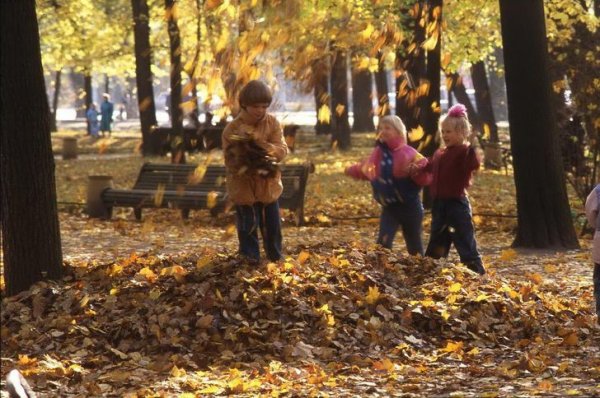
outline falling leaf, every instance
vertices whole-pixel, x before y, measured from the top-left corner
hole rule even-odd
[[[423,127],[419,125],[415,128],[411,129],[408,133],[408,137],[410,142],[416,142],[422,139],[425,133]]]
[[[161,207],[162,204],[165,191],[165,184],[159,183],[157,186],[155,195],[154,196],[154,205],[157,207]]]
[[[331,113],[330,109],[327,105],[323,105],[319,108],[318,112],[318,116],[317,117],[319,122],[326,124],[330,122],[331,117]]]
[[[217,200],[219,195],[219,193],[215,191],[211,191],[213,192],[209,192],[207,196],[207,208],[210,209],[214,208],[217,204]]]

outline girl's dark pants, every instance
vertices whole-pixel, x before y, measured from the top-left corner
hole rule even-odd
[[[276,261],[282,258],[282,239],[281,224],[278,201],[269,204],[265,204],[258,202],[253,205],[236,205],[237,227],[240,254],[251,260],[259,262],[260,256],[260,251],[258,235],[258,230],[260,229],[263,241],[264,249],[270,261]]]
[[[472,220],[471,207],[467,197],[458,199],[434,199],[432,208],[431,237],[425,255],[437,259],[443,257],[447,257],[452,243],[453,243],[460,257],[460,261],[472,270],[481,274],[485,273],[483,266],[481,257],[477,249]]]
[[[412,255],[418,254],[423,255],[422,232],[423,208],[421,201],[417,199],[408,203],[396,203],[383,206],[380,218],[380,225],[377,243],[387,248],[391,249],[395,235],[399,227],[401,227],[407,248],[408,253]]]

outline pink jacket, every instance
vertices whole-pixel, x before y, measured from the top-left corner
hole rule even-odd
[[[430,173],[423,170],[429,161],[416,150],[405,143],[404,137],[399,137],[386,143],[393,153],[393,175],[397,178],[404,178],[409,177],[417,184],[421,186],[430,185],[432,177]],[[383,154],[380,148],[376,147],[367,159],[346,168],[345,173],[353,178],[374,181],[380,174],[380,166]]]

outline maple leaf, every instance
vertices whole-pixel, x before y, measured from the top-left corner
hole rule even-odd
[[[379,299],[381,295],[377,286],[371,286],[368,288],[368,292],[365,297],[365,301],[369,304],[375,304]]]

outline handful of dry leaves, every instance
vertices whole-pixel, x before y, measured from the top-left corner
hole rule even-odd
[[[226,150],[226,155],[230,160],[230,166],[237,174],[258,175],[266,178],[275,176],[279,170],[276,159],[268,153],[265,149],[261,147],[251,135],[247,134],[233,135],[231,139],[232,144]]]

